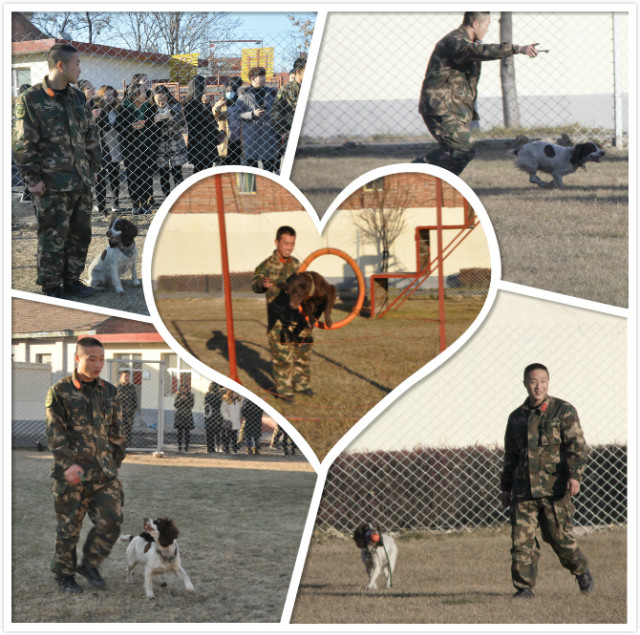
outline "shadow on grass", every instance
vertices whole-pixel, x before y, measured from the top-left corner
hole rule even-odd
[[[387,598],[423,598],[442,599],[446,602],[456,604],[478,602],[483,602],[489,598],[508,598],[512,597],[512,593],[505,593],[481,591],[470,591],[457,593],[445,592],[440,593],[436,592],[411,592],[395,591],[392,589],[380,589],[376,591],[368,591],[360,590],[352,591],[322,590],[331,588],[334,585],[328,584],[306,584],[302,583],[299,587],[299,592],[309,591],[313,590],[315,595],[330,597],[368,597],[378,599]]]

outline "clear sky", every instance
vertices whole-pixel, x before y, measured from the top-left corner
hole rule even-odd
[[[288,13],[284,12],[278,13],[271,13],[241,12],[229,12],[234,15],[238,15],[242,19],[243,23],[239,31],[247,35],[254,35],[266,33],[271,34],[286,34],[291,33],[292,29],[291,21],[287,17]],[[314,14],[309,12],[305,13],[298,12],[294,14],[290,14],[299,17],[309,17]]]

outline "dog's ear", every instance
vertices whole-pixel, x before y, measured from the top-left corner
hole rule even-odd
[[[362,549],[366,548],[366,533],[370,526],[366,523],[362,523],[354,530],[353,538],[358,548]]]
[[[155,521],[155,522],[158,527],[160,535],[159,538],[159,542],[161,546],[168,546],[174,542],[179,536],[179,531],[174,521],[169,518],[162,518]]]
[[[138,234],[138,227],[133,223],[123,218],[122,229],[123,244],[128,247],[133,241]]]
[[[596,151],[596,147],[594,143],[590,142],[583,143],[577,144],[574,148],[571,158],[571,163],[574,164],[582,165],[582,164],[587,156]]]

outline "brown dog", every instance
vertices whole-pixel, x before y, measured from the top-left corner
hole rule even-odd
[[[295,309],[302,306],[302,316],[308,319],[309,324],[312,329],[320,316],[324,312],[326,327],[332,327],[331,312],[335,303],[337,292],[335,286],[328,283],[323,276],[315,272],[303,272],[294,274],[288,278],[283,287],[284,292],[288,295],[290,308]]]

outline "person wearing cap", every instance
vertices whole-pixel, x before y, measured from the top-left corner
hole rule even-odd
[[[491,17],[489,12],[465,12],[462,24],[439,41],[431,54],[422,86],[418,109],[429,131],[440,145],[426,155],[415,160],[416,163],[427,163],[445,168],[458,176],[475,155],[471,140],[470,125],[472,121],[480,119],[474,107],[481,67],[481,62],[506,58],[518,54],[536,57],[538,53],[535,44],[520,46],[512,43],[484,44],[482,40],[488,31]]]
[[[49,73],[42,82],[31,87],[18,97],[15,109],[15,123],[13,131],[13,156],[24,183],[32,195],[35,215],[38,223],[37,282],[45,295],[58,298],[72,296],[87,297],[95,291],[81,282],[80,277],[84,270],[91,237],[91,214],[93,203],[93,187],[102,162],[98,127],[87,109],[85,94],[70,85],[77,82],[80,74],[80,59],[77,49],[71,45],[58,43],[52,46],[48,54]]]
[[[76,367],[71,375],[60,380],[49,389],[45,404],[47,441],[53,456],[52,487],[57,524],[54,552],[51,568],[60,590],[66,593],[78,594],[84,591],[75,580],[76,573],[84,576],[92,587],[102,589],[107,585],[97,569],[109,554],[119,535],[122,518],[123,491],[117,472],[126,454],[125,439],[121,434],[121,408],[115,386],[101,379],[100,374],[104,366],[104,347],[100,341],[92,337],[78,339],[75,355]],[[76,550],[84,517],[88,513],[93,525],[84,542],[82,563],[77,565]]]
[[[272,117],[275,128],[281,138],[280,151],[280,157],[284,154],[288,140],[294,115],[296,108],[306,65],[306,58],[300,57],[295,60],[292,71],[293,79],[289,82],[285,84],[279,89],[274,106]]]

